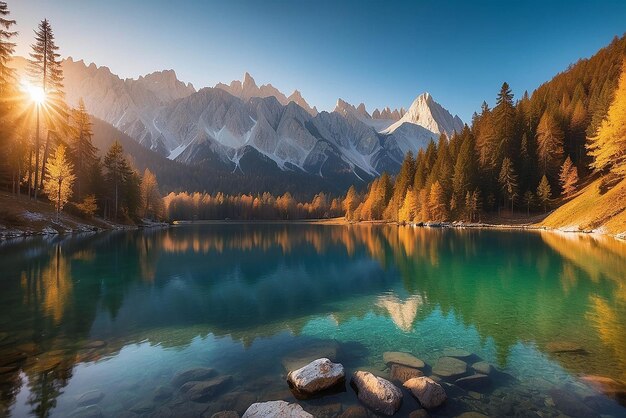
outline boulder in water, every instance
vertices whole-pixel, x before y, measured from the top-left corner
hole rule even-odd
[[[352,383],[356,389],[359,400],[374,411],[387,415],[393,415],[400,407],[403,396],[401,390],[387,380],[376,376],[371,373],[363,371],[358,371],[353,374]]]
[[[332,362],[327,358],[322,358],[313,361],[303,367],[293,371],[289,372],[287,379],[291,388],[295,391],[304,394],[314,394],[326,390],[342,383],[345,381],[345,373],[342,364]]]
[[[432,409],[436,408],[445,402],[447,398],[446,393],[442,386],[433,380],[427,377],[419,377],[408,380],[404,383],[404,387],[410,390],[412,393],[419,401],[422,406],[427,409]]]

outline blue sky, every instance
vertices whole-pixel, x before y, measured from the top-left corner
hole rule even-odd
[[[19,33],[17,54],[26,55],[32,42],[32,30],[40,19],[47,17],[53,26],[61,54],[106,66],[122,77],[133,77],[160,69],[175,69],[179,78],[200,87],[241,78],[245,71],[250,72],[259,84],[271,83],[287,94],[298,88],[310,104],[324,110],[333,110],[338,96],[355,104],[363,101],[370,111],[375,107],[408,107],[418,94],[428,90],[443,106],[467,121],[484,100],[492,104],[503,80],[509,82],[516,96],[533,89],[580,58],[589,56],[626,30],[626,0],[590,1],[566,0],[494,1],[320,1],[288,0],[241,1],[83,0],[7,0]]]

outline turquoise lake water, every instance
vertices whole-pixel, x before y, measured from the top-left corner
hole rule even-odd
[[[626,416],[623,383],[626,379],[626,243],[609,238],[544,232],[442,229],[360,225],[236,224],[186,225],[160,230],[126,231],[48,238],[30,238],[0,242],[0,416],[130,416],[208,416],[222,410],[237,410],[241,415],[252,402],[281,399],[298,403],[317,417],[336,416],[358,401],[348,381],[343,391],[320,398],[296,401],[285,380],[288,367],[309,356],[328,356],[344,365],[348,374],[362,369],[390,378],[382,354],[387,351],[409,352],[432,366],[453,347],[473,354],[467,364],[483,359],[496,367],[490,386],[467,392],[447,382],[448,402],[430,416],[457,416],[469,410],[491,416]],[[175,373],[197,367],[210,367],[231,379],[214,395],[197,403],[189,400],[171,383]],[[398,416],[406,416],[420,405],[406,390]],[[589,375],[612,379],[614,391],[590,383]],[[84,393],[97,394],[87,403]]]

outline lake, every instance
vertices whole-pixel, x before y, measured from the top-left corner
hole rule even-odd
[[[230,224],[186,225],[161,229],[19,239],[0,243],[0,416],[208,416],[225,409],[243,413],[252,402],[281,399],[298,403],[317,417],[338,416],[358,401],[348,379],[355,370],[367,370],[388,379],[391,372],[383,360],[383,352],[407,352],[427,362],[426,375],[432,373],[441,357],[458,357],[469,366],[482,360],[494,366],[487,383],[468,391],[443,378],[449,400],[430,416],[456,416],[468,410],[492,416],[626,416],[623,382],[626,378],[626,243],[609,238],[546,232],[446,229],[366,225]],[[296,401],[285,380],[287,369],[322,355],[344,364],[348,376],[345,389],[321,398]],[[223,383],[209,399],[192,402],[177,388],[176,374],[192,368],[213,368]],[[407,416],[420,405],[406,390],[398,416]]]

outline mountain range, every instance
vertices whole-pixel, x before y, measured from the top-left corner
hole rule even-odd
[[[294,173],[297,178],[317,176],[320,190],[343,191],[351,184],[363,184],[384,171],[396,173],[406,152],[416,152],[444,132],[448,135],[463,128],[463,122],[440,105],[427,93],[419,95],[407,110],[386,108],[369,113],[363,103],[355,107],[340,98],[333,112],[320,111],[310,106],[297,89],[288,97],[270,84],[258,86],[250,74],[246,73],[242,80],[197,90],[192,84],[180,81],[173,70],[158,71],[135,79],[122,79],[105,67],[68,58],[62,61],[66,99],[70,106],[76,106],[81,97],[92,115],[116,128],[145,147],[171,160],[194,166],[211,167],[210,172],[239,173],[243,183],[242,191],[264,191],[245,189],[246,176],[264,178],[263,184],[287,183]],[[22,75],[27,60],[15,57],[13,65]]]

